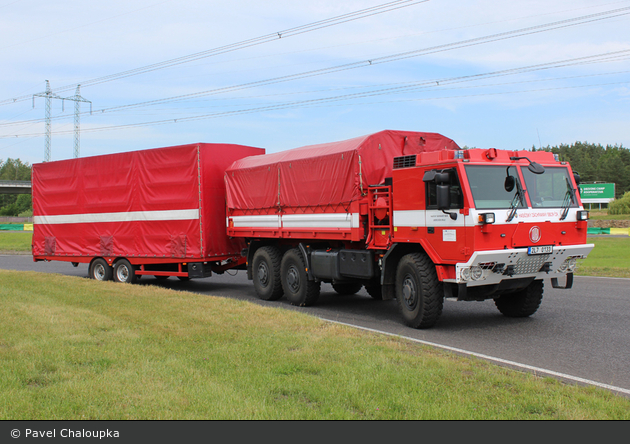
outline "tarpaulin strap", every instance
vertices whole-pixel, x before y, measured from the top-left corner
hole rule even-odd
[[[366,192],[365,194],[363,190],[362,175],[362,162],[360,154],[358,157],[359,161],[359,174],[360,186],[361,196],[366,196]]]
[[[200,152],[200,148],[197,144],[198,179],[199,201],[199,218],[200,240],[200,250],[202,258],[204,255],[203,228],[202,216],[202,186],[201,167]]]
[[[278,207],[280,208],[281,203],[280,202],[280,193],[281,187],[280,172],[280,168],[278,168],[278,191],[277,198],[278,196],[277,203]]]

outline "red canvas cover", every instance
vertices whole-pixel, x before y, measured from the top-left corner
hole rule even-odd
[[[236,145],[216,144],[193,144],[52,162],[33,165],[32,188],[34,217],[33,256],[106,256],[168,258],[198,258],[239,253],[244,246],[226,236],[224,188],[223,174],[226,167],[241,157],[264,154],[262,149]]]
[[[256,210],[278,208],[328,207],[351,202],[361,198],[367,191],[367,186],[383,183],[386,177],[391,177],[394,157],[448,149],[455,150],[460,149],[454,141],[436,133],[412,132],[387,130],[373,134],[339,142],[308,146],[262,156],[245,158],[236,161],[226,172],[227,204],[230,210]]]

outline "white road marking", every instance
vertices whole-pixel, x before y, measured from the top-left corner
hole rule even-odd
[[[461,349],[400,335],[369,328],[323,318],[319,318],[325,321],[358,329],[403,339],[430,346],[462,354],[472,356],[502,364],[531,371],[536,375],[542,374],[580,383],[595,386],[627,395],[630,395],[630,390],[606,384],[541,368],[503,359]]]

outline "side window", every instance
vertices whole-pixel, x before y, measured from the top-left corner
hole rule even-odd
[[[449,177],[449,182],[444,184],[449,184],[450,196],[450,209],[459,209],[463,208],[463,195],[457,173],[456,168],[449,168],[451,169],[439,170],[434,170],[439,173],[448,173]],[[427,209],[437,209],[437,196],[436,189],[437,185],[435,181],[426,182],[426,199]]]

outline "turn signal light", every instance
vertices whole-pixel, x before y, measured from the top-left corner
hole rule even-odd
[[[583,221],[588,220],[589,214],[589,212],[585,210],[582,210],[577,212],[577,220],[579,221]]]
[[[491,224],[495,222],[495,214],[493,213],[482,213],[484,214],[479,214],[479,222],[483,224]]]

